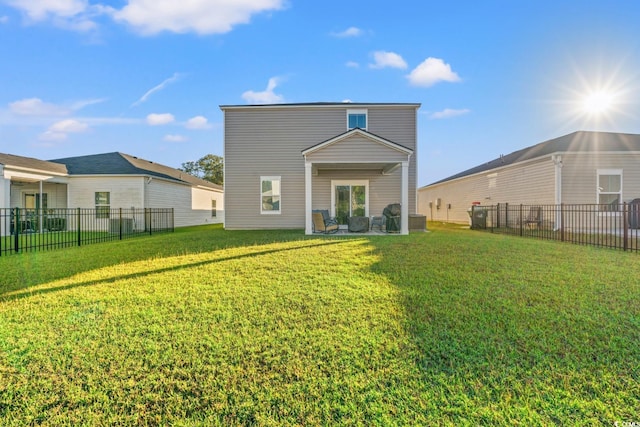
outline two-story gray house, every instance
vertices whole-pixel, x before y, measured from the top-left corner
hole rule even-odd
[[[380,216],[387,204],[401,203],[400,234],[407,234],[409,229],[408,216],[416,212],[416,186],[417,114],[420,104],[408,103],[307,103],[301,104],[251,105],[220,105],[224,115],[224,137],[226,229],[267,229],[304,228],[307,235],[313,233],[312,210],[327,208],[343,227],[350,216]]]

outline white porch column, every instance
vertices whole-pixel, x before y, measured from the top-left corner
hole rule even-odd
[[[408,221],[409,215],[408,211],[409,209],[409,199],[408,195],[409,181],[409,161],[405,162],[402,162],[402,173],[401,196],[401,234],[405,235],[409,233]]]
[[[305,162],[305,234],[309,235],[313,234],[312,215],[312,162]]]
[[[555,155],[551,157],[555,167],[555,197],[554,201],[556,206],[556,215],[555,222],[554,231],[556,231],[560,228],[561,220],[561,214],[559,206],[562,202],[562,168],[563,164],[561,155]]]

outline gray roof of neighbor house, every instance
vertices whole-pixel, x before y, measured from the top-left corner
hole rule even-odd
[[[163,165],[123,153],[116,152],[75,157],[50,160],[59,164],[65,165],[69,175],[142,175],[156,177],[193,185],[205,187],[222,191],[222,186],[210,182],[190,175],[185,172]]]
[[[14,167],[63,175],[67,175],[67,170],[66,166],[60,164],[33,158],[25,157],[2,153],[0,153],[0,164],[11,167],[12,166]]]
[[[578,131],[570,134],[534,145],[497,158],[488,162],[474,167],[449,177],[432,183],[427,186],[441,183],[483,172],[548,155],[570,152],[640,152],[640,135],[608,132]]]

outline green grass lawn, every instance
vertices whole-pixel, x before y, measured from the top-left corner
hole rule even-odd
[[[0,257],[0,424],[5,425],[448,425],[589,425],[640,422],[640,259],[637,254],[477,232],[430,224],[432,232],[398,236],[346,237],[304,236],[301,231],[224,231],[218,226],[178,229],[176,233],[60,250]]]

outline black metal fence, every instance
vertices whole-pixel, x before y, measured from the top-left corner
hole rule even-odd
[[[576,244],[604,247],[636,252],[640,251],[640,203],[605,204],[515,205],[506,203],[486,206],[473,206],[471,214],[472,229],[485,230],[497,233],[568,242]]]
[[[174,231],[174,213],[172,208],[118,209],[39,209],[1,208],[0,213],[0,256],[15,253],[60,248],[123,239],[141,235],[150,235],[154,233]]]

